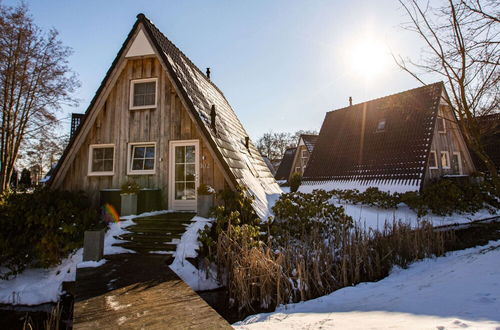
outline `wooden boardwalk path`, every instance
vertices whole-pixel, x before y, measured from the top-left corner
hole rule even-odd
[[[102,266],[95,268],[82,268],[77,271],[74,311],[74,329],[90,329],[94,330],[107,329],[231,329],[230,325],[168,267],[167,262],[171,259],[166,255],[138,253],[136,254],[122,254],[106,256],[107,262]]]

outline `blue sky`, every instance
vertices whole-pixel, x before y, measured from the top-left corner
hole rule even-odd
[[[100,0],[72,1],[54,0],[49,1],[33,0],[27,2],[37,24],[44,28],[55,27],[59,32],[64,44],[73,48],[74,53],[70,59],[70,65],[78,75],[82,85],[76,95],[81,101],[77,108],[67,109],[59,116],[64,117],[71,112],[84,112],[139,13],[143,11],[202,71],[211,66],[213,80],[224,93],[251,136],[255,139],[268,130],[292,132],[301,129],[320,129],[325,112],[346,106],[350,95],[356,103],[420,86],[418,82],[397,68],[393,62],[390,53],[415,56],[420,53],[421,43],[414,35],[399,27],[406,19],[396,0],[360,1],[283,0],[269,1],[156,1]],[[368,39],[377,46],[380,69],[368,78],[353,66],[353,58],[361,53],[372,53],[372,49],[359,52],[359,45],[364,45]],[[6,5],[16,1],[4,1]]]

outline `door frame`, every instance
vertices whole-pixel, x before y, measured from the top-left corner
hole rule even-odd
[[[450,161],[452,170],[453,168],[453,163],[452,165],[453,160],[453,156],[457,155],[458,157],[458,171],[459,171],[458,175],[463,175],[462,161],[461,152],[457,151],[454,151],[452,154],[452,160]]]
[[[174,198],[175,194],[175,147],[180,146],[188,146],[195,145],[195,200],[187,202],[181,203],[186,205],[186,207],[177,208],[177,210],[184,211],[192,211],[197,212],[197,190],[199,186],[200,178],[200,143],[198,139],[193,139],[189,140],[173,140],[169,141],[169,145],[168,184],[168,209],[176,210],[174,203],[176,203]]]

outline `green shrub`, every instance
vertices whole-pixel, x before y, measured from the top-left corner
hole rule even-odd
[[[273,233],[278,238],[277,232],[282,236],[290,236],[300,240],[309,233],[316,231],[322,234],[325,238],[332,235],[342,227],[348,227],[352,225],[353,221],[351,217],[345,214],[343,207],[338,207],[329,202],[333,195],[323,190],[315,190],[311,193],[292,192],[290,193],[282,194],[272,209],[278,221],[274,222]]]
[[[70,253],[82,245],[84,231],[98,224],[99,219],[97,210],[93,209],[89,200],[85,194],[72,192],[43,189],[30,193],[9,194],[0,205],[0,265],[8,270],[0,272],[0,278],[8,278],[22,271],[27,267],[48,267],[56,265]]]
[[[292,192],[296,192],[300,186],[301,184],[301,177],[299,173],[293,173],[289,181],[290,187],[290,191]]]
[[[129,180],[127,181],[121,185],[121,193],[124,194],[138,194],[140,191],[140,186],[136,182],[132,180]]]
[[[237,235],[243,230],[247,233],[255,233],[251,238],[258,241],[259,235],[260,218],[256,214],[252,205],[254,199],[247,194],[246,188],[238,187],[235,190],[227,189],[220,191],[217,196],[221,205],[214,208],[211,215],[216,219],[215,225],[211,227],[207,226],[199,233],[199,240],[202,244],[200,253],[211,260],[214,260],[215,246],[221,233],[231,232]]]

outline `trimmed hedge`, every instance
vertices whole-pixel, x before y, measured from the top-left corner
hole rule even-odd
[[[96,209],[92,208],[89,198],[82,192],[72,192],[43,189],[30,193],[13,193],[4,197],[0,202],[0,266],[4,267],[0,273],[0,278],[6,279],[21,272],[28,267],[40,267],[47,268],[58,264],[73,251],[82,246],[84,231],[99,224],[99,215]]]
[[[339,200],[352,204],[362,204],[386,209],[397,208],[400,203],[404,203],[420,216],[424,216],[430,213],[440,216],[450,215],[454,213],[473,213],[486,208],[492,213],[500,207],[500,202],[499,195],[494,186],[491,182],[485,181],[478,183],[457,183],[448,179],[444,179],[432,184],[425,188],[422,193],[415,192],[397,193],[392,194],[378,190],[378,188],[371,187],[362,193],[355,189],[351,190],[333,190],[329,192]]]

